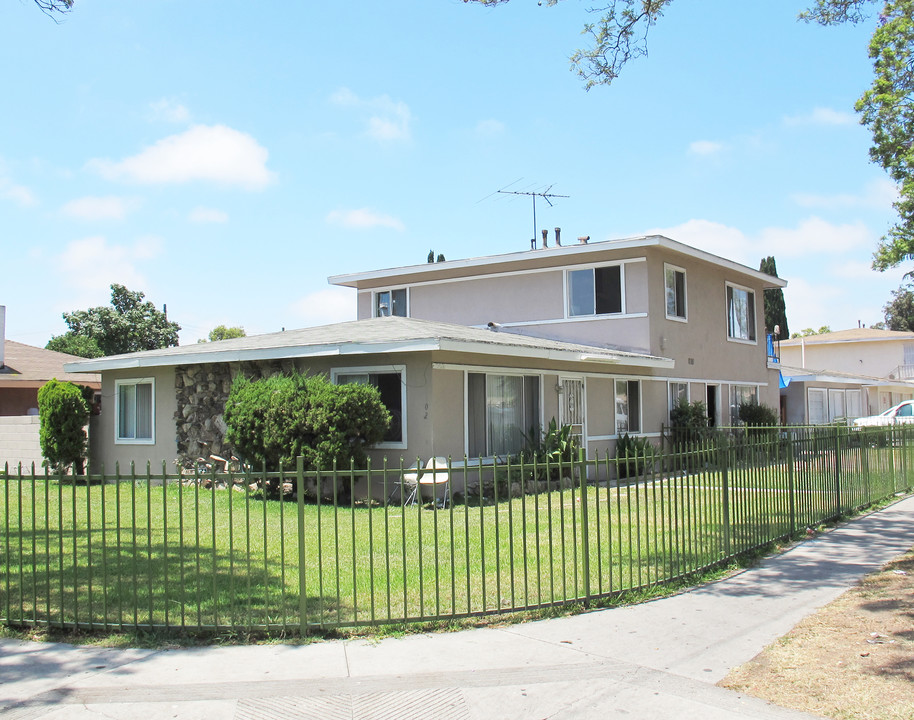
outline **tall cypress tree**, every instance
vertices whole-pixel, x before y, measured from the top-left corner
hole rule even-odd
[[[782,288],[774,288],[764,290],[764,308],[766,331],[773,334],[775,325],[779,326],[778,338],[785,339],[790,337],[787,321],[784,296]],[[761,260],[759,271],[778,278],[775,259],[772,255]]]

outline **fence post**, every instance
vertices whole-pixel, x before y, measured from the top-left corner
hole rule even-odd
[[[578,455],[578,470],[580,478],[581,508],[582,540],[582,564],[584,580],[584,594],[585,598],[589,603],[591,592],[590,582],[589,551],[590,540],[589,533],[587,491],[586,463],[584,457],[585,450],[580,447]]]
[[[841,498],[841,471],[840,442],[840,428],[836,425],[835,427],[834,442],[835,462],[834,460],[835,483],[835,498],[836,518],[840,517],[842,513]]]
[[[300,633],[303,637],[307,631],[306,608],[307,599],[306,592],[306,573],[305,550],[304,517],[304,465],[302,456],[297,456],[296,461],[296,487],[298,520],[297,524],[298,538],[299,594],[299,625]]]
[[[795,439],[789,438],[787,443],[788,453],[788,496],[789,510],[790,534],[797,532],[796,509],[796,499],[795,494],[796,490],[795,481]]]
[[[729,557],[731,553],[730,518],[729,493],[729,480],[728,476],[729,466],[729,437],[724,433],[721,438],[718,454],[721,458],[722,492],[722,504],[725,557]]]

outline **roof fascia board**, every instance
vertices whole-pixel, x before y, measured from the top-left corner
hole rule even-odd
[[[328,277],[328,284],[358,288],[361,283],[395,277],[406,278],[443,270],[464,270],[518,262],[536,257],[549,259],[598,253],[602,251],[629,250],[634,248],[659,247],[717,265],[761,281],[769,288],[782,288],[787,286],[787,280],[774,277],[741,264],[684,244],[661,235],[652,235],[597,243],[568,246],[436,263],[410,266],[357,273],[335,275]],[[538,272],[549,269],[561,269],[561,264],[532,270]],[[426,282],[453,282],[458,278]],[[410,280],[403,280],[403,284],[410,284]],[[411,284],[419,284],[421,280]]]

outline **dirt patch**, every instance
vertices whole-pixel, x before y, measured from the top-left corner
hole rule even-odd
[[[867,577],[832,603],[804,620],[748,663],[734,670],[718,684],[788,707],[840,720],[911,720],[914,716],[914,553],[913,549]]]

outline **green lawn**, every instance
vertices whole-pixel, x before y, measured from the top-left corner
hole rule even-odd
[[[460,504],[444,509],[353,504],[339,507],[262,499],[258,493],[136,481],[90,485],[0,477],[0,521],[4,531],[0,546],[0,616],[5,622],[124,628],[151,625],[199,629],[298,628],[302,624],[332,626],[437,618],[532,608],[649,585],[685,575],[835,514],[834,456],[821,455],[801,462],[732,468],[726,481],[718,471],[684,471],[619,487],[586,486],[522,496],[497,503]],[[895,491],[889,450],[841,455],[842,505],[866,503]],[[868,481],[861,490],[865,462]]]

